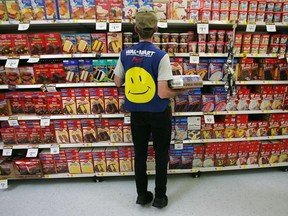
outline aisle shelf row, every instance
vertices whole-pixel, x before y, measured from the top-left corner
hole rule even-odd
[[[107,142],[85,143],[76,143],[60,144],[54,143],[56,144],[21,144],[9,145],[5,146],[5,149],[9,147],[13,149],[27,149],[31,148],[48,149],[55,146],[59,146],[61,148],[82,147],[112,147],[129,146],[133,146],[133,143],[116,143],[107,141]],[[232,142],[245,141],[266,140],[284,139],[288,139],[288,135],[283,135],[279,136],[269,136],[257,137],[235,138],[231,138],[213,139],[209,139],[187,140],[183,140],[183,144],[215,143],[222,142]],[[4,148],[4,144],[0,142],[0,149]],[[179,142],[171,141],[171,144],[179,144]],[[149,144],[152,145],[152,143]]]
[[[91,87],[116,87],[114,83],[112,82],[91,82],[89,83],[68,83],[52,84],[48,84],[49,87],[49,85],[54,86],[57,88],[67,88],[74,87],[72,88]],[[283,85],[288,84],[288,80],[286,81],[281,80],[277,81],[268,81],[257,80],[253,81],[236,81],[236,85],[273,85],[271,84]],[[45,84],[34,84],[32,85],[15,85],[16,90],[17,89],[40,89]],[[203,85],[224,85],[226,81],[203,81]],[[0,90],[6,90],[10,89],[10,85],[0,85]]]
[[[20,115],[4,116],[0,117],[0,121],[7,121],[12,118],[16,117],[18,121],[19,120],[40,120],[43,118],[50,118],[51,120],[72,119],[86,119],[107,118],[124,118],[125,114],[92,114],[88,115],[53,115],[49,116],[49,115],[45,116],[29,115]],[[246,111],[224,111],[204,112],[177,112],[173,113],[173,116],[194,116],[213,115],[227,115],[248,114],[263,114],[284,113],[288,113],[288,110],[250,110]]]
[[[31,20],[30,23],[32,25],[45,25],[70,24],[96,24],[96,20],[94,19],[70,19],[68,20]],[[198,21],[192,20],[174,20],[168,19],[166,24],[177,25],[184,25],[182,26],[189,25],[196,25]],[[233,25],[236,23],[232,21],[223,21],[211,20],[207,22],[209,23],[207,24],[213,25],[217,25],[221,26],[226,25]],[[21,21],[0,21],[1,26],[2,25],[19,25]],[[276,26],[280,27],[284,27],[288,26],[288,22],[276,22],[275,25]],[[263,27],[267,25],[265,22],[255,22],[256,26]],[[125,19],[124,19],[120,22],[125,25],[132,25],[130,21]],[[248,22],[241,22],[243,23],[238,23],[239,26],[246,26]],[[164,26],[160,24],[160,23],[164,23],[159,21],[159,26]],[[109,23],[108,20],[107,23]]]
[[[224,167],[197,167],[190,169],[184,169],[168,170],[168,174],[187,174],[191,173],[208,172],[223,171],[236,170],[257,169],[267,168],[280,167],[288,167],[288,162],[284,162],[280,163],[267,164],[257,165],[259,164],[251,165],[234,166]],[[134,176],[134,172],[95,172],[97,173],[77,174],[64,173],[58,174],[48,174],[43,176],[42,178],[47,179],[66,178],[70,178],[91,177],[105,177],[126,176]],[[155,175],[155,171],[154,170],[152,171],[147,171],[148,176],[149,175]],[[25,177],[21,177],[23,178],[13,178],[10,180],[17,179],[25,179]]]
[[[98,53],[100,54],[93,53],[79,54],[75,53],[77,54],[60,54],[48,55],[32,56],[28,55],[18,56],[0,56],[0,60],[5,60],[13,58],[18,58],[23,60],[27,60],[31,58],[47,59],[55,59],[76,58],[93,58],[97,57],[110,58],[118,58],[120,54],[118,53]],[[251,58],[285,58],[284,54],[280,56],[277,54],[245,54],[241,53],[239,54],[235,54],[234,57],[238,57],[240,58],[244,57]],[[200,53],[194,55],[199,55],[199,57],[228,57],[228,53]],[[188,53],[169,53],[170,57],[188,57],[191,55]]]

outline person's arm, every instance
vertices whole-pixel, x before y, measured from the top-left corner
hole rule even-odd
[[[186,93],[190,90],[188,89],[179,90],[181,89],[178,90],[172,89],[168,86],[168,81],[166,80],[161,80],[163,81],[158,81],[158,96],[162,99],[168,98],[172,98],[178,95]]]
[[[124,84],[125,80],[125,73],[124,68],[122,64],[121,58],[121,54],[117,62],[117,64],[114,70],[115,75],[114,78],[114,82],[117,87],[121,87]]]
[[[121,78],[116,75],[114,77],[114,82],[117,87],[121,87],[124,83],[124,79]]]

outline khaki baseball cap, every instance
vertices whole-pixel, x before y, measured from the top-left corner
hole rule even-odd
[[[157,25],[157,17],[155,11],[151,10],[153,9],[146,8],[148,9],[144,8],[146,9],[142,9],[136,13],[135,19],[136,21],[135,26],[136,26],[138,30],[150,29],[154,29]]]

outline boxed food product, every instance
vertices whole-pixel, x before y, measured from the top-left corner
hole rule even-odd
[[[33,67],[31,66],[32,67],[26,66],[28,67],[24,66],[20,66],[22,67],[19,67],[20,76],[21,82],[21,84],[35,84],[35,80]]]
[[[119,158],[118,149],[113,147],[109,148],[106,148],[105,152],[106,156],[107,170],[107,172],[118,172],[120,171],[119,166]]]
[[[84,12],[84,19],[95,19],[96,17],[96,1],[92,0],[83,0]]]
[[[79,152],[80,162],[82,173],[94,173],[93,163],[92,152],[92,148],[81,148]]]
[[[217,121],[213,126],[213,138],[217,139],[224,138],[224,132],[225,126],[224,122],[220,121]]]
[[[51,20],[51,19],[55,20],[58,19],[59,16],[58,15],[56,7],[57,9],[57,1],[55,0],[44,0],[45,2],[45,8],[46,16],[47,20]]]
[[[80,82],[93,82],[93,67],[92,60],[88,60],[90,59],[86,60],[79,60],[79,64],[80,78]]]
[[[249,156],[250,148],[250,146],[246,143],[248,142],[240,142],[238,148],[239,148],[238,153],[238,158],[236,164],[239,166],[247,165],[247,161]]]
[[[6,9],[6,5],[4,0],[1,0],[0,3],[0,21],[7,21],[8,17]]]
[[[58,63],[60,64],[55,63],[57,64],[48,64],[49,73],[51,76],[51,83],[65,83],[65,72],[64,70],[63,63]]]
[[[14,85],[21,84],[21,80],[19,70],[19,68],[6,68],[5,71],[6,69],[7,84],[10,85]]]
[[[93,89],[89,89],[90,102],[91,106],[91,113],[94,114],[100,114],[104,113],[104,92],[103,88],[97,88]]]
[[[109,126],[110,140],[113,143],[119,143],[123,142],[123,121],[115,120],[111,120],[110,118],[109,122]]]
[[[226,166],[236,166],[238,158],[239,144],[239,142],[230,142],[232,143],[227,143],[227,157]]]
[[[212,124],[208,124],[204,123],[204,120],[202,120],[201,131],[201,139],[212,139],[213,133],[213,126]]]
[[[28,34],[29,45],[30,49],[31,55],[39,55],[46,54],[45,42],[44,35],[45,34]]]
[[[46,53],[49,54],[60,54],[62,52],[61,47],[61,38],[59,33],[46,33],[48,34],[44,34],[45,42]]]
[[[97,141],[96,138],[96,129],[95,124],[93,120],[81,120],[81,124],[83,133],[84,142],[92,143]]]
[[[92,155],[93,159],[94,167],[95,172],[105,172],[107,171],[106,160],[105,153],[105,149],[103,148],[94,148],[92,151]]]
[[[78,83],[80,78],[80,74],[78,64],[78,60],[63,60],[64,72],[65,70],[66,78],[66,82],[71,83]]]
[[[0,55],[11,55],[13,52],[13,44],[11,38],[12,40],[12,36],[9,34],[1,34],[0,37]]]
[[[75,91],[70,89],[62,89],[61,92],[62,102],[63,108],[63,112],[64,114],[73,115],[77,114],[76,104],[75,97]]]
[[[10,21],[16,21],[20,20],[20,14],[18,2],[17,2],[14,0],[6,0],[6,8],[8,15],[9,22]]]
[[[109,2],[106,0],[99,0],[98,2],[97,0],[96,9],[96,19],[99,20],[106,20],[104,21],[108,20],[109,16]]]
[[[129,125],[123,125],[123,139],[124,143],[132,143],[132,137],[131,126]]]
[[[76,37],[76,44],[77,52],[80,53],[91,53],[91,39],[90,34],[77,34]]]
[[[22,176],[29,177],[27,176],[36,177],[42,177],[42,172],[40,162],[41,161],[37,158],[33,159],[31,159],[15,160],[14,163],[16,168],[15,173],[16,177],[24,177]]]
[[[72,143],[81,143],[83,142],[83,138],[81,124],[80,120],[68,120],[68,129],[70,141]]]
[[[36,20],[44,20],[46,19],[45,6],[45,0],[31,0],[32,11],[33,15],[33,19]]]
[[[156,2],[158,1],[153,1],[153,9],[156,13],[158,21],[159,20],[167,20],[167,16],[168,4],[170,3],[164,2],[160,2],[162,1]],[[132,16],[134,15],[131,12]],[[129,17],[129,14],[128,15]]]
[[[118,94],[117,88],[104,88],[104,103],[105,113],[110,114],[114,114],[119,112]]]
[[[19,5],[20,17],[20,21],[29,21],[33,19],[33,12],[31,2],[31,0],[18,0]]]
[[[201,111],[206,112],[210,112],[214,111],[215,105],[215,96],[211,94],[203,94],[202,97],[202,106]]]
[[[76,36],[73,34],[61,34],[61,38],[62,50],[60,50],[64,53],[76,53]]]
[[[122,33],[112,33],[108,32],[107,35],[107,39],[108,53],[120,53],[122,49]]]
[[[201,109],[201,93],[200,89],[195,89],[188,92],[188,99],[187,112],[191,112],[200,111]]]
[[[15,35],[10,35],[12,36],[13,50],[13,54],[16,55],[28,55],[30,51],[29,50],[29,45],[28,41],[27,34],[13,34]]]
[[[182,75],[178,76],[174,75],[173,78],[173,80],[169,80],[169,87],[173,89],[193,88],[196,88],[203,87],[203,82],[200,76],[198,75]]]
[[[106,33],[92,33],[91,36],[91,48],[92,52],[100,52],[107,53],[107,46]]]
[[[110,8],[109,6],[109,20],[110,22],[117,21],[121,21],[122,19],[122,0],[108,0]],[[145,2],[144,3],[145,5]]]
[[[55,134],[57,143],[61,143],[59,144],[65,143],[69,143],[69,137],[67,121],[65,120],[58,120],[56,121],[55,119],[54,124]]]
[[[107,79],[107,60],[103,59],[99,59],[101,60],[93,60],[93,67],[94,77],[94,81],[99,82],[108,80]]]
[[[268,134],[269,125],[268,121],[264,120],[259,120],[258,122],[258,126],[256,134],[257,137],[263,136],[267,136]]]
[[[193,167],[201,167],[203,166],[204,156],[205,148],[203,144],[197,144],[195,145],[194,146],[193,161]]]
[[[271,155],[272,145],[273,144],[269,141],[261,141],[261,146],[259,158],[259,163],[260,165],[265,164],[269,164],[269,160]]]
[[[90,106],[89,93],[88,89],[75,89],[75,95],[76,101],[77,113],[80,114],[90,114]]]
[[[11,115],[10,104],[5,98],[5,95],[4,94],[0,94],[0,116],[6,116]]]
[[[43,115],[48,114],[48,108],[47,104],[46,95],[44,92],[37,92],[33,93],[33,101],[35,105],[35,113],[38,115]]]
[[[70,5],[69,3],[70,11],[70,15],[71,19],[83,19],[84,15],[84,9],[83,0],[70,0]]]
[[[42,64],[35,64],[33,65],[35,78],[37,84],[46,84],[51,83],[51,73],[50,75],[48,65]],[[48,67],[45,67],[46,66]]]
[[[172,3],[171,14],[171,18],[175,20],[178,20],[187,19],[187,0],[181,1],[181,2],[177,0],[173,0]]]
[[[73,1],[71,0],[58,0],[56,1],[57,3],[57,13],[58,19],[70,19],[71,17],[70,13],[70,9],[69,4],[70,6],[70,1]]]

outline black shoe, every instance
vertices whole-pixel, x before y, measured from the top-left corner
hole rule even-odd
[[[153,200],[153,196],[152,192],[148,191],[147,194],[140,196],[137,197],[136,204],[144,205],[149,203]]]
[[[165,196],[160,198],[159,197],[155,197],[154,201],[153,202],[152,206],[158,208],[162,208],[166,206],[167,206],[168,202],[168,198],[165,194]]]

